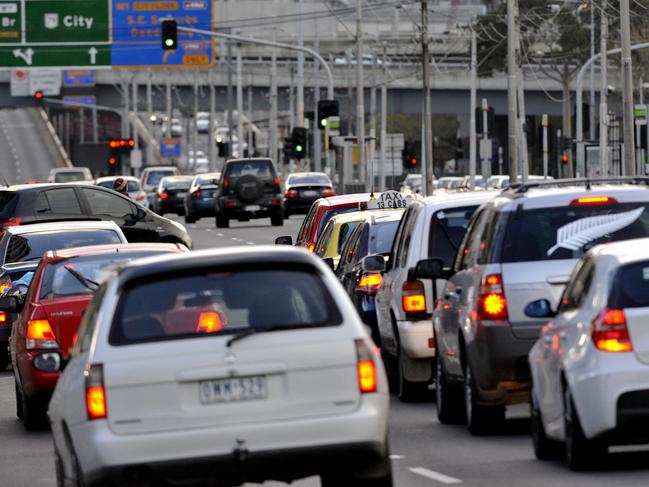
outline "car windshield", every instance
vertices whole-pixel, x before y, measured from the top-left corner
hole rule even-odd
[[[431,258],[436,257],[442,259],[445,267],[451,267],[457,250],[462,240],[471,218],[478,205],[458,208],[451,208],[437,211],[433,215],[431,221],[429,235],[429,243],[428,256]]]
[[[324,212],[324,213],[318,225],[318,230],[315,236],[316,240],[319,235],[320,235],[326,224],[331,218],[337,215],[359,211],[358,204],[352,206],[332,208]]]
[[[171,175],[175,175],[175,171],[171,170],[159,170],[155,171],[152,171],[148,173],[144,184],[151,185],[158,185],[163,178]]]
[[[308,175],[304,176],[291,176],[288,181],[286,185],[312,185],[327,186],[331,186],[331,182],[328,176],[324,175]]]
[[[67,183],[71,182],[84,181],[86,180],[86,176],[85,172],[81,171],[76,171],[74,172],[68,171],[64,172],[58,172],[55,174],[54,181],[56,183]]]
[[[220,175],[218,174],[215,174],[211,175],[204,175],[197,178],[194,184],[196,186],[201,186],[205,185],[218,184],[218,179],[219,181]]]
[[[187,189],[191,186],[192,179],[179,179],[174,178],[172,179],[166,179],[161,183],[164,188],[169,189]]]
[[[18,197],[15,193],[7,191],[0,191],[0,216],[11,216],[16,205]]]
[[[89,230],[65,230],[31,233],[11,236],[8,245],[5,258],[5,263],[16,262],[39,259],[49,250],[58,250],[69,248],[95,245],[112,244],[122,243],[120,237],[114,230],[105,229]]]
[[[372,225],[370,235],[370,243],[369,254],[388,254],[392,247],[396,232],[400,222],[397,220],[394,221],[386,222],[380,222]]]
[[[135,259],[150,256],[155,252],[141,251],[137,252],[115,253],[101,255],[75,257],[51,263],[45,271],[40,292],[40,299],[49,299],[93,293],[103,281],[109,277],[116,266],[123,264]]]
[[[113,345],[127,345],[133,343],[217,335],[267,331],[280,329],[311,328],[334,326],[342,324],[342,317],[332,297],[319,276],[309,269],[282,266],[261,269],[227,270],[163,279],[151,279],[137,284],[126,291],[118,305],[108,341]]]
[[[528,210],[510,216],[502,252],[502,262],[506,263],[566,259],[578,259],[594,245],[649,236],[649,203],[623,203],[621,204],[559,207]]]
[[[128,187],[127,192],[137,192],[142,190],[138,181],[131,180],[127,180]],[[98,183],[98,186],[109,189],[114,189],[114,180],[104,181]]]
[[[269,178],[273,177],[274,173],[272,165],[269,161],[255,161],[253,160],[249,161],[245,161],[228,164],[228,178],[238,178],[246,175],[250,175],[262,178]]]

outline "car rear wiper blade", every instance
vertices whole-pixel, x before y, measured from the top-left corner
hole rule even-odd
[[[88,289],[92,291],[96,291],[100,286],[100,284],[92,280],[87,278],[72,268],[65,265],[63,267]]]
[[[226,344],[226,347],[230,348],[235,342],[239,341],[251,336],[262,333],[285,330],[291,330],[306,327],[303,325],[276,325],[267,327],[253,328],[247,329],[236,334],[229,339]]]

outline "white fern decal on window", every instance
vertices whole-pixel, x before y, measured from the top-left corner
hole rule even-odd
[[[589,217],[577,220],[561,227],[557,231],[557,244],[548,250],[547,255],[551,256],[554,252],[560,248],[576,251],[583,247],[586,244],[608,234],[616,232],[628,226],[637,220],[644,211],[642,207],[627,212]]]

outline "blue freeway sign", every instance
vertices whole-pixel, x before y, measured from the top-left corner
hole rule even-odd
[[[79,69],[75,70],[63,70],[63,82],[64,86],[77,87],[86,87],[95,85],[95,71],[90,69]]]
[[[161,140],[160,147],[160,158],[179,158],[181,155],[181,146],[180,139],[176,138],[166,138]]]

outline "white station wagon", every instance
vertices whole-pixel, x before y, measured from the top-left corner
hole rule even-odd
[[[379,355],[347,295],[330,269],[307,251],[286,247],[260,247],[252,249],[232,248],[193,253],[180,258],[151,258],[133,262],[98,290],[83,319],[71,358],[54,392],[49,411],[54,441],[58,480],[65,485],[115,485],[121,482],[156,485],[163,481],[198,481],[200,485],[234,486],[246,482],[287,481],[319,474],[325,487],[347,485],[389,487],[393,485],[387,438],[389,400],[387,379]]]

